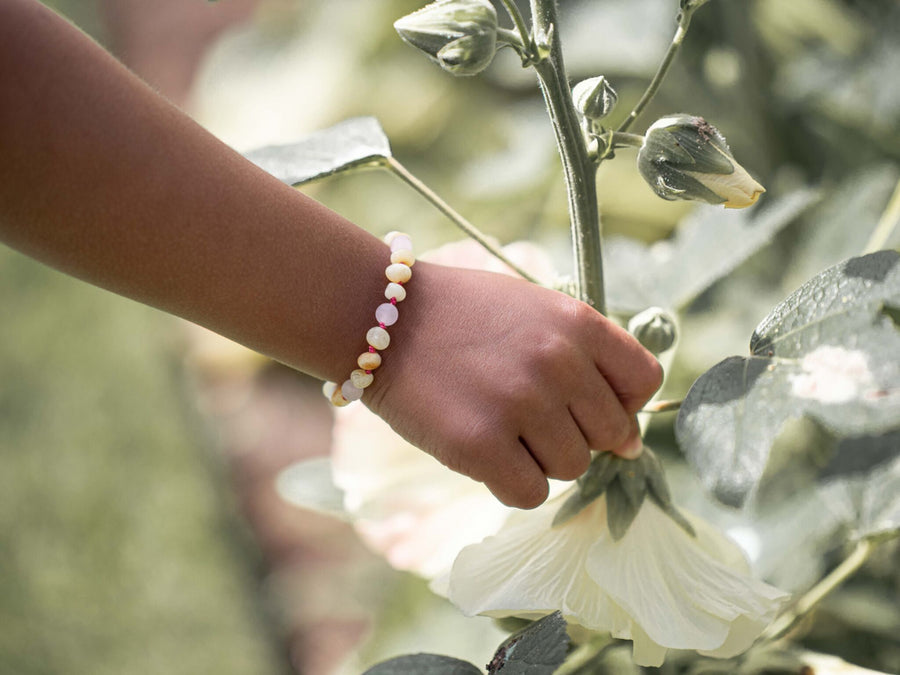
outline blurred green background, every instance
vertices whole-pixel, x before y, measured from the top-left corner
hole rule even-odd
[[[355,543],[348,529],[282,506],[270,485],[278,468],[301,455],[327,452],[330,416],[309,380],[259,362],[162,314],[76,282],[0,247],[0,673],[329,673],[361,649],[360,663],[392,649],[423,650],[399,637],[412,616],[456,632],[415,581],[390,572]],[[527,237],[547,245],[562,273],[570,269],[566,204],[553,138],[531,76],[505,51],[480,78],[453,79],[401,42],[391,28],[392,21],[425,3],[406,0],[166,0],[56,0],[51,3],[219,137],[240,150],[289,141],[353,115],[375,115],[385,127],[397,157],[479,227],[505,242]],[[698,14],[672,74],[634,132],[666,113],[702,114],[725,134],[737,159],[769,189],[758,206],[806,185],[820,189],[821,200],[730,279],[705,292],[683,317],[682,346],[667,385],[676,394],[722,356],[743,352],[754,325],[787,292],[819,270],[861,250],[900,179],[900,11],[896,0],[713,0]],[[563,0],[561,35],[572,80],[606,74],[620,94],[614,122],[636,101],[672,36],[677,0]],[[808,642],[886,672],[900,672],[900,576],[896,546],[877,559],[823,610],[832,618]],[[417,196],[387,174],[368,172],[331,179],[306,191],[378,235],[397,228],[412,230],[422,250],[461,236]],[[694,206],[658,200],[637,175],[630,150],[602,167],[598,183],[606,233],[652,242],[666,238]],[[815,570],[836,553],[824,547],[821,558],[797,561]]]

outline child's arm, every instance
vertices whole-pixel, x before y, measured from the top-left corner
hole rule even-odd
[[[383,291],[388,248],[376,238],[253,166],[157,95],[79,31],[33,0],[2,0],[0,16],[0,238],[14,248],[77,277],[200,324],[312,375],[342,382],[353,368]],[[659,365],[629,335],[584,305],[564,295],[498,275],[419,263],[382,366],[364,400],[406,437],[453,468],[485,482],[500,499],[512,505],[534,506],[546,497],[546,476],[571,479],[587,468],[588,448],[621,450],[637,441],[633,415],[660,383]]]

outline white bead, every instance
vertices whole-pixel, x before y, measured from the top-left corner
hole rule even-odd
[[[322,391],[326,399],[331,399],[337,388],[337,383],[328,381],[323,384]]]
[[[390,337],[387,331],[379,326],[376,326],[369,329],[366,336],[367,343],[376,349],[381,350],[387,348],[390,342]]]
[[[391,252],[394,252],[402,250],[413,250],[412,242],[410,237],[404,234],[399,234],[389,242]]]
[[[401,263],[393,263],[388,265],[385,271],[385,275],[389,281],[402,284],[406,282],[410,279],[412,274],[409,266]]]
[[[399,317],[399,313],[397,307],[391,303],[382,303],[376,308],[375,317],[378,322],[386,326],[390,326],[396,323]]]
[[[357,387],[348,379],[341,385],[341,393],[346,400],[351,402],[358,400],[363,396],[363,389]]]
[[[414,265],[415,261],[415,255],[410,249],[400,249],[391,253],[390,259],[391,263],[401,263],[410,267]]]
[[[361,369],[356,369],[351,372],[350,377],[350,381],[354,387],[356,387],[361,390],[367,388],[374,380],[374,375]]]
[[[384,295],[389,300],[396,299],[397,303],[403,301],[406,297],[406,290],[402,285],[392,282],[387,284]]]

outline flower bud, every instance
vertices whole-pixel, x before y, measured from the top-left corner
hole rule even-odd
[[[611,113],[617,102],[617,94],[604,76],[599,76],[579,82],[572,90],[573,101],[576,109],[584,118],[592,122],[601,120]]]
[[[669,349],[675,342],[677,335],[677,328],[675,320],[669,313],[658,307],[651,307],[633,316],[628,323],[627,329],[646,349],[655,355],[659,355]]]
[[[638,155],[638,169],[653,190],[661,197],[668,200],[684,199],[724,205],[729,208],[743,208],[754,204],[765,188],[752,178],[733,157],[724,138],[718,130],[700,117],[685,115],[674,115],[661,118],[648,129]]]
[[[455,75],[474,75],[485,69],[491,62],[496,51],[498,22],[496,11],[489,0],[438,0],[396,21],[393,26],[405,41],[422,51],[445,70]]]

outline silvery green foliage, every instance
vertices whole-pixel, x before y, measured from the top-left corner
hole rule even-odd
[[[323,130],[315,132],[292,144],[263,147],[247,153],[247,158],[283,182],[292,185],[299,185],[338,173],[360,168],[380,166],[392,155],[389,141],[378,121],[372,117],[358,117],[349,119]]]
[[[445,70],[455,75],[474,75],[485,69],[492,61],[497,48],[497,34],[498,24],[496,10],[488,0],[437,0],[430,4],[396,21],[394,26],[401,38],[424,53]]]
[[[749,357],[729,356],[695,381],[677,417],[676,433],[679,444],[707,487],[724,503],[739,506],[759,487],[775,438],[789,419],[808,416],[824,427],[836,440],[830,471],[832,476],[848,474],[858,462],[867,469],[897,457],[900,449],[893,441],[900,426],[900,271],[900,253],[883,251],[845,261],[819,274],[782,302],[759,324],[751,339]]]
[[[619,237],[607,238],[604,253],[608,301],[611,312],[633,314],[653,305],[675,311],[683,308],[704,291],[770,242],[774,235],[792,222],[817,200],[817,194],[810,190],[800,190],[749,210],[724,210],[701,206],[681,222],[673,238],[648,246],[636,240]]]
[[[566,630],[566,622],[559,612],[553,612],[506,639],[498,648],[487,667],[488,675],[499,673],[503,675],[551,675],[564,662],[568,649],[569,641]],[[414,654],[402,656],[380,663],[365,671],[364,675],[475,675],[483,672],[471,663],[450,657],[433,654]]]

